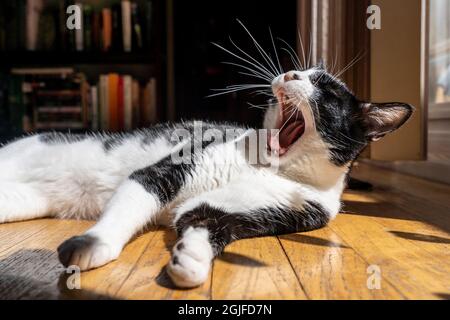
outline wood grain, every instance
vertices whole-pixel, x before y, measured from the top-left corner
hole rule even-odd
[[[281,242],[305,291],[310,298],[315,299],[402,299],[403,297],[393,286],[388,283],[384,284],[381,289],[369,289],[367,285],[368,274],[367,269],[369,265],[354,249],[349,247],[331,228],[327,227],[322,229],[306,233],[286,235],[280,237]]]
[[[235,242],[227,247],[224,254],[214,262],[212,285],[212,299],[303,299],[307,298],[301,287],[280,243],[276,237],[267,237],[265,238],[248,239]]]
[[[372,192],[346,192],[343,197],[344,203],[343,212],[327,227],[311,232],[238,241],[227,247],[224,254],[215,261],[210,278],[201,287],[191,290],[176,290],[163,270],[170,257],[170,249],[176,239],[172,231],[155,227],[130,242],[116,261],[97,269],[81,273],[81,290],[69,290],[67,284],[69,275],[57,260],[56,248],[62,241],[87,229],[94,222],[45,219],[5,224],[0,225],[0,299],[442,299],[450,295],[450,187],[362,164],[354,172],[354,176],[376,184]],[[367,267],[377,265],[381,272],[381,289],[367,289],[368,276]]]

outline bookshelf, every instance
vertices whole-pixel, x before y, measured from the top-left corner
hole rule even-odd
[[[167,78],[166,37],[166,0],[99,0],[59,1],[51,0],[43,1],[44,7],[39,9],[39,21],[36,25],[38,30],[31,36],[30,25],[29,6],[39,6],[42,0],[20,0],[13,2],[0,4],[0,141],[5,141],[28,132],[53,130],[62,131],[122,131],[150,125],[157,121],[167,120],[165,83]],[[20,99],[11,96],[20,92],[26,86],[34,87],[37,83],[32,82],[10,85],[11,78],[17,76],[13,70],[59,70],[68,68],[73,69],[73,76],[80,76],[84,79],[80,84],[80,105],[66,105],[62,102],[49,99],[50,106],[46,106],[45,95],[51,98],[52,94],[38,91],[28,95],[34,98],[27,98],[25,92]],[[112,101],[118,105],[119,110],[110,110],[118,124],[105,123],[102,119],[92,119],[94,111],[85,109],[85,99],[89,99],[86,109],[95,99],[100,105],[101,101],[100,78],[106,75],[114,79],[107,79],[107,99],[103,101],[110,106]],[[68,14],[64,12],[68,5],[80,5],[83,18],[81,31],[66,29],[65,24]],[[131,115],[124,115],[127,100],[134,104],[135,91],[138,98],[132,112],[135,121],[127,120],[128,125],[124,127],[122,118]],[[82,108],[83,117],[81,125],[69,126],[66,118],[68,114],[77,112]],[[51,127],[35,121],[37,111],[46,112],[55,120]],[[95,21],[95,14],[99,20],[98,30],[94,31],[93,22],[87,31],[86,23]],[[124,21],[129,21],[131,32],[126,32],[132,38],[126,39]],[[21,111],[25,113],[26,121],[22,121],[21,129],[17,128]],[[63,96],[64,85],[60,86],[52,95]],[[109,30],[105,35],[106,23],[105,12],[110,15]],[[118,95],[111,93],[111,83],[117,84]],[[96,112],[99,118],[106,107],[99,105]],[[4,35],[12,35],[16,39],[12,42]],[[112,46],[104,47],[108,36]],[[65,76],[61,76],[61,84],[69,80]],[[45,76],[40,76],[39,81],[45,85]],[[83,39],[82,46],[77,32],[81,32]],[[124,5],[128,6],[129,14],[124,14]],[[29,79],[30,75],[21,75],[22,79]],[[96,99],[90,98],[94,92],[98,95]],[[126,50],[126,42],[132,45]],[[126,86],[130,81],[129,76],[132,80],[132,85]],[[42,100],[41,104],[35,104],[37,100]],[[30,42],[33,36],[38,38]],[[90,90],[94,87],[98,91]]]

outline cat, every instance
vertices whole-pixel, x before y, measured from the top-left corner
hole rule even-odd
[[[96,268],[118,258],[126,243],[149,224],[161,224],[174,228],[178,235],[166,271],[176,286],[188,288],[198,286],[207,280],[213,259],[222,252],[227,244],[238,239],[307,231],[323,227],[338,214],[341,205],[340,200],[352,162],[367,145],[402,126],[413,113],[413,106],[403,103],[373,103],[359,101],[345,85],[320,65],[306,69],[290,71],[274,76],[269,84],[274,100],[265,113],[264,129],[273,129],[258,139],[268,148],[262,153],[266,161],[251,163],[238,144],[258,130],[226,123],[202,122],[185,122],[159,125],[123,134],[80,134],[44,133],[32,135],[7,144],[0,149],[0,223],[47,217],[99,220],[83,234],[66,240],[57,248],[59,259],[64,266],[77,265],[82,271]],[[233,138],[215,143],[195,133],[198,128],[203,132],[213,131],[224,139],[228,131],[237,132]],[[191,156],[179,158],[182,150],[192,151]],[[174,132],[183,133],[173,140]]]

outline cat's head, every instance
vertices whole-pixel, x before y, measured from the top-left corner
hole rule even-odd
[[[268,137],[268,145],[271,150],[279,154],[280,158],[294,158],[301,154],[311,154],[326,151],[329,159],[334,165],[342,166],[354,160],[368,143],[379,139],[385,135],[397,129],[407,121],[413,112],[413,107],[404,103],[374,103],[359,101],[347,87],[338,79],[326,71],[322,65],[302,71],[290,71],[276,77],[272,82],[272,90],[277,102],[266,112],[265,127],[272,129],[279,129],[278,133]]]

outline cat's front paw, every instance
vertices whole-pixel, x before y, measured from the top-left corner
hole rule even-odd
[[[121,250],[117,250],[112,246],[103,242],[95,236],[89,235],[82,235],[73,237],[63,242],[57,249],[60,262],[66,267],[73,265],[78,266],[83,271],[99,267],[117,258]]]
[[[211,246],[209,242],[205,237],[194,230],[190,230],[174,247],[171,260],[167,266],[167,272],[172,280],[178,287],[189,288],[196,287],[202,284],[207,280],[211,266],[213,255]]]

